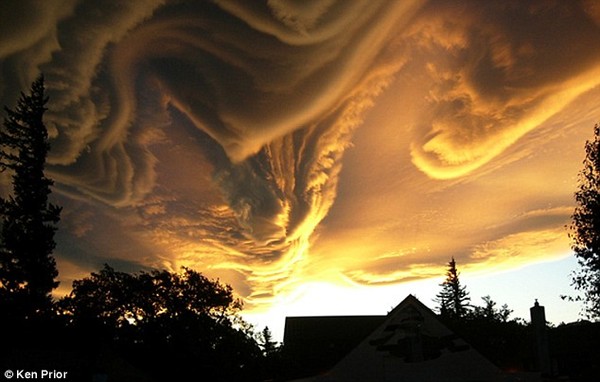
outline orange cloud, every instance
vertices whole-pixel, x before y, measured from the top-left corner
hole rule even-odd
[[[549,6],[542,11],[494,4],[482,8],[461,6],[437,9],[435,15],[426,12],[421,22],[416,22],[408,42],[414,44],[418,60],[422,60],[427,71],[429,91],[427,108],[428,112],[419,123],[423,130],[421,138],[411,147],[413,163],[432,178],[445,179],[463,176],[488,163],[528,133],[565,108],[578,97],[600,84],[599,56],[585,47],[597,41],[579,38],[582,28],[593,35],[598,27],[580,10],[565,10],[563,5]],[[568,62],[556,59],[562,48],[578,58]],[[520,34],[507,24],[509,19],[522,21]],[[549,28],[562,31],[547,37]],[[552,39],[553,48],[549,49],[545,41]]]
[[[191,266],[230,284],[255,307],[283,302],[307,284],[321,286],[328,282],[344,288],[394,284],[436,275],[452,255],[467,267],[512,266],[564,253],[566,245],[560,230],[569,219],[575,175],[581,160],[581,148],[597,115],[600,69],[597,8],[590,2],[485,3],[397,1],[271,1],[261,4],[244,1],[147,1],[133,5],[69,1],[37,8],[25,1],[19,13],[31,8],[33,13],[20,17],[30,34],[0,34],[0,99],[9,106],[39,71],[46,73],[50,102],[47,123],[53,138],[49,172],[56,182],[56,196],[66,208],[57,250],[65,281],[100,266],[102,262],[117,262],[126,268]]]

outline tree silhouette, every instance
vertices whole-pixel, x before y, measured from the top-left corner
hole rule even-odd
[[[496,307],[497,303],[491,299],[489,295],[481,297],[485,304],[483,307],[475,306],[470,314],[469,318],[474,319],[483,319],[491,321],[507,322],[509,317],[513,312],[513,310],[509,309],[507,304],[503,304],[498,310]]]
[[[0,216],[1,220],[0,241],[0,311],[18,318],[28,318],[34,315],[48,311],[52,303],[51,291],[58,286],[56,264],[52,254],[55,247],[54,236],[59,219],[61,208],[48,202],[48,198],[53,181],[45,176],[44,169],[49,148],[47,129],[44,124],[43,117],[48,99],[45,95],[44,80],[41,75],[31,86],[30,95],[22,93],[14,110],[4,108],[7,114],[0,135],[0,171],[10,170],[12,177],[13,193],[6,199],[0,199]]]
[[[585,143],[586,156],[583,162],[583,168],[579,173],[578,182],[580,187],[575,193],[576,206],[572,218],[569,235],[572,242],[572,247],[581,269],[573,273],[572,284],[575,289],[584,293],[585,313],[591,318],[600,318],[600,127],[597,123],[594,127],[594,139]]]
[[[435,296],[437,298],[433,300],[439,303],[438,311],[442,316],[453,319],[463,317],[468,311],[470,298],[465,286],[461,285],[459,278],[459,273],[457,270],[455,260],[453,256],[451,260],[448,264],[445,281],[440,285],[443,289]]]
[[[260,349],[247,325],[238,314],[242,307],[241,301],[234,298],[231,287],[209,279],[195,271],[185,268],[179,273],[172,273],[165,270],[130,274],[117,271],[106,265],[99,273],[92,273],[90,277],[75,281],[72,292],[57,303],[59,314],[68,321],[68,325],[90,336],[89,340],[114,349],[132,364],[165,380],[183,379],[191,375],[208,380],[253,380],[252,372],[262,357]]]
[[[272,333],[266,325],[260,334],[259,343],[263,351],[264,355],[268,357],[274,355],[278,349],[277,342],[273,340]]]

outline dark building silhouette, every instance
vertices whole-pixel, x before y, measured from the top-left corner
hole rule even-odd
[[[410,381],[455,381],[540,381],[539,373],[505,373],[440,321],[438,316],[413,296],[409,295],[385,317],[333,317],[287,318],[284,339],[284,346],[298,366],[304,363],[307,367],[303,373],[298,373],[295,377],[306,377],[296,381],[315,382],[359,381],[363,382]],[[341,350],[350,347],[350,342],[358,342],[344,355],[340,356]],[[332,349],[336,352],[335,357],[323,356]],[[362,325],[362,330],[354,329],[355,323],[357,328]],[[317,368],[312,362],[318,362]],[[333,358],[340,358],[337,362]],[[305,376],[312,372],[310,377]]]
[[[385,320],[386,316],[318,316],[316,317],[287,317],[285,322],[284,341],[285,358],[289,361],[286,367],[288,373],[297,377],[315,375],[325,372],[338,362],[353,349]]]
[[[545,310],[543,306],[540,306],[536,298],[533,308],[532,306],[530,309],[531,322],[534,334],[536,357],[536,369],[540,371],[544,375],[552,375],[548,337],[548,332],[546,323]]]

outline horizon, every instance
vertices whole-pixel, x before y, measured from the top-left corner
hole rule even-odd
[[[504,271],[493,274],[460,274],[461,284],[465,285],[471,299],[470,304],[474,306],[483,306],[482,297],[489,295],[499,309],[505,303],[512,312],[508,320],[520,319],[530,323],[530,308],[534,306],[536,299],[545,309],[546,319],[550,325],[556,326],[586,320],[582,313],[582,302],[561,300],[561,295],[568,295],[572,292],[571,281],[568,273],[564,273],[565,269],[575,270],[578,266],[575,257],[571,255],[557,260],[527,265],[515,270]],[[433,300],[442,288],[438,285],[445,279],[442,274],[441,277],[393,286],[383,291],[384,297],[374,303],[372,297],[377,291],[363,289],[358,293],[344,295],[341,287],[335,294],[336,298],[345,300],[337,307],[327,303],[327,297],[319,297],[320,293],[316,291],[310,292],[296,304],[292,303],[285,309],[276,309],[265,314],[255,314],[242,311],[241,315],[259,330],[268,326],[277,341],[283,342],[286,317],[361,316],[385,316],[410,294],[430,309],[435,312],[437,305]],[[515,284],[529,292],[516,295],[509,290],[500,287],[515,286]],[[552,275],[543,279],[540,274]],[[310,300],[319,302],[315,305],[311,305]],[[456,265],[460,272],[460,264]]]
[[[164,2],[148,0],[134,3],[47,2],[33,6],[27,2],[0,5],[6,23],[0,24],[0,104],[10,107],[40,73],[44,73],[49,101],[45,121],[51,141],[46,174],[55,181],[51,201],[63,207],[54,250],[61,284],[54,294],[68,294],[72,282],[100,269],[104,262],[129,273],[153,268],[174,271],[186,266],[227,284],[246,302],[242,315],[261,328],[267,324],[280,339],[284,316],[316,312],[388,311],[411,291],[429,308],[443,278],[447,262],[454,257],[475,306],[485,294],[523,316],[537,297],[550,322],[576,321],[582,306],[560,300],[557,294],[575,294],[568,276],[576,267],[566,227],[570,222],[586,143],[600,117],[600,6],[590,1],[553,3],[379,1],[267,2]],[[9,173],[0,173],[0,196],[10,193]]]

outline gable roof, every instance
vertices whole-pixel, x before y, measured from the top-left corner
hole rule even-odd
[[[334,340],[343,339],[345,340],[352,339],[356,341],[355,346],[376,328],[385,320],[386,316],[312,316],[304,317],[286,317],[285,323],[284,342],[288,347],[293,346],[297,346],[305,342],[312,343],[329,339]]]
[[[379,326],[384,322],[386,316],[311,316],[307,317],[286,317],[283,346],[286,357],[294,362],[286,366],[286,372],[297,377],[314,375],[322,373],[330,369],[336,364]]]
[[[438,317],[415,297],[410,295],[389,313],[384,321],[353,350],[329,371],[323,375],[305,380],[306,381],[357,381],[364,382],[375,381],[379,382],[390,381],[434,381],[438,382],[449,381],[492,381],[505,380],[499,369],[439,321]]]

